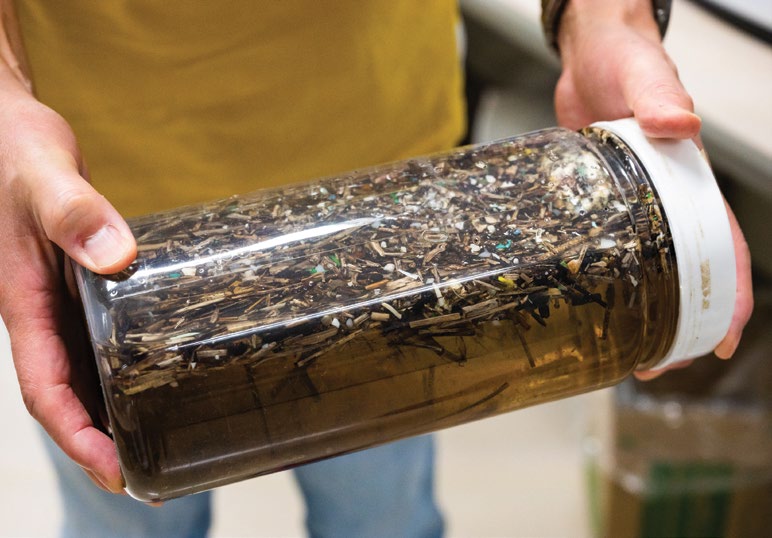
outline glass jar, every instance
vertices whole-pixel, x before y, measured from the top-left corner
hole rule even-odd
[[[725,334],[734,304],[734,259],[726,214],[709,168],[691,142],[648,141],[630,119],[575,131],[556,128],[278,189],[272,189],[134,219],[129,223],[138,241],[138,259],[123,273],[103,276],[75,268],[127,492],[144,501],[164,500],[251,477],[617,383],[637,368],[653,368],[708,352]]]

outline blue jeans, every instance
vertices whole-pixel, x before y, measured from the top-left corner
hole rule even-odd
[[[423,436],[409,439],[297,468],[294,473],[306,502],[306,524],[310,537],[434,537],[443,535],[443,521],[434,499],[433,469],[434,449],[432,436]],[[65,537],[129,537],[148,538],[205,537],[211,522],[211,491],[169,501],[159,508],[150,507],[128,497],[110,494],[98,489],[78,466],[68,459],[46,435],[47,448],[58,474],[64,517],[61,535]]]

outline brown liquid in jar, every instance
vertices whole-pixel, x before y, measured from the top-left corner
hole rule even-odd
[[[553,130],[390,167],[380,167],[336,178],[138,219],[131,223],[141,249],[137,263],[121,276],[86,278],[111,319],[110,335],[94,342],[112,427],[129,492],[143,500],[165,499],[615,383],[669,344],[675,322],[674,273],[665,221],[652,190],[618,141],[590,131],[588,138],[565,130]]]

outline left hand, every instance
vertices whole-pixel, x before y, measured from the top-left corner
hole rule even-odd
[[[652,15],[650,0],[628,0],[611,2],[599,0],[570,0],[563,14],[558,38],[563,68],[555,93],[556,111],[559,124],[572,129],[579,129],[596,121],[617,119],[634,116],[647,136],[659,138],[694,139],[698,142],[701,120],[694,112],[693,101],[681,83],[675,66],[662,46],[658,29]],[[720,358],[729,359],[736,349],[753,308],[750,251],[731,209],[726,206],[734,241],[737,272],[737,290],[735,307],[729,330],[713,352]],[[654,378],[662,371],[652,371],[635,374],[642,379]]]

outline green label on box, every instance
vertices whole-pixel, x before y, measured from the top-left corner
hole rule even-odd
[[[663,462],[654,462],[650,470],[648,494],[644,503],[642,512],[641,537],[719,537],[723,536],[729,512],[731,492],[730,487],[732,468],[729,464],[691,462],[685,463]]]

